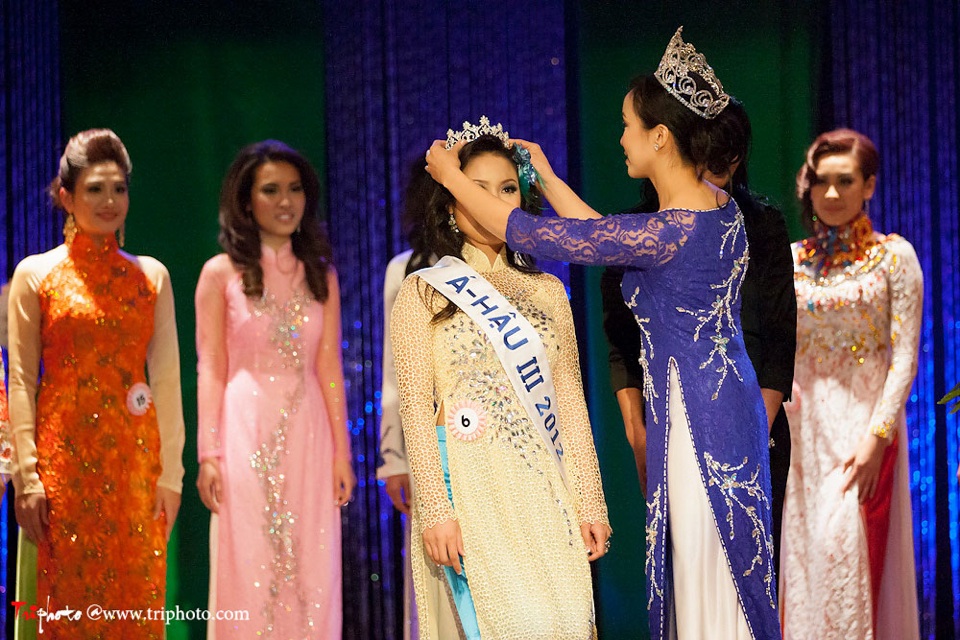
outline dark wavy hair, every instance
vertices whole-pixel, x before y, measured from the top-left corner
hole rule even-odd
[[[315,299],[322,302],[328,297],[327,271],[332,265],[332,250],[320,217],[320,186],[316,172],[304,156],[281,141],[265,140],[242,148],[227,171],[221,187],[219,210],[219,243],[241,274],[244,292],[249,297],[256,298],[263,295],[263,271],[260,264],[261,252],[260,230],[251,210],[252,191],[257,169],[267,162],[285,162],[296,168],[299,173],[306,200],[303,217],[299,228],[291,237],[292,251],[304,265],[307,284]]]
[[[48,187],[48,193],[54,208],[65,212],[59,193],[61,187],[70,193],[74,193],[76,182],[83,171],[100,163],[113,161],[118,165],[128,182],[132,167],[129,155],[121,139],[110,129],[101,128],[82,131],[70,138],[59,161],[58,173]]]
[[[812,200],[810,194],[811,188],[817,181],[816,170],[820,160],[824,157],[830,155],[851,153],[857,159],[863,179],[867,180],[878,173],[880,161],[879,153],[871,139],[862,133],[850,129],[842,128],[823,133],[816,138],[807,151],[805,161],[796,176],[797,196],[801,203],[801,221],[808,232],[814,232],[814,214]]]
[[[463,259],[462,250],[466,237],[461,233],[455,233],[449,224],[449,215],[455,204],[455,199],[449,191],[430,177],[423,167],[423,160],[418,160],[414,167],[406,194],[403,220],[413,252],[406,268],[407,274],[430,265],[432,256],[441,257],[448,255]],[[483,135],[462,147],[459,156],[462,168],[466,168],[473,159],[480,156],[490,154],[506,158],[516,167],[516,161],[512,150],[505,148],[501,140],[491,135]],[[507,249],[507,261],[510,266],[524,273],[539,273],[533,256]],[[532,184],[528,192],[521,200],[521,208],[525,211],[538,215],[541,211],[542,196],[536,186]],[[458,308],[453,302],[449,303],[433,317],[433,323],[453,316]],[[432,292],[429,299],[421,291],[424,301],[432,308]]]

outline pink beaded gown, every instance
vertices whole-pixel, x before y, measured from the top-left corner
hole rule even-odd
[[[262,246],[264,296],[255,300],[244,295],[240,273],[224,253],[213,258],[203,267],[196,294],[198,359],[199,453],[201,460],[219,457],[223,491],[219,514],[211,517],[210,613],[247,610],[250,620],[210,620],[209,638],[273,638],[279,640],[340,637],[342,622],[340,513],[334,502],[332,467],[335,453],[330,420],[318,380],[316,362],[323,326],[323,306],[310,295],[303,268],[288,243],[276,251]]]

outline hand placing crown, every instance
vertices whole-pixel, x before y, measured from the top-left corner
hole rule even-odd
[[[682,25],[671,39],[654,75],[661,85],[672,95],[696,114],[707,119],[714,119],[729,103],[729,95],[724,92],[722,85],[703,54],[697,52],[692,44],[684,42],[681,36]]]
[[[493,136],[500,140],[507,149],[513,148],[514,160],[517,164],[521,190],[525,198],[531,186],[542,182],[532,163],[530,153],[518,144],[511,144],[509,134],[503,128],[502,122],[492,126],[487,116],[481,116],[478,124],[474,125],[467,121],[463,121],[463,128],[459,131],[448,129],[445,149],[449,150],[459,143],[466,143],[474,141],[485,135]]]

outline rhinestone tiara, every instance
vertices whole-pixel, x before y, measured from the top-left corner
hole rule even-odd
[[[724,92],[722,85],[703,54],[697,52],[692,44],[684,42],[681,36],[682,25],[672,37],[654,75],[663,88],[697,115],[707,119],[713,119],[726,107],[730,99],[729,95]]]
[[[478,125],[473,125],[467,121],[463,121],[463,129],[459,131],[448,129],[445,148],[449,149],[459,142],[469,142],[475,140],[483,135],[491,135],[496,137],[501,140],[505,147],[508,147],[509,136],[508,132],[504,131],[501,122],[491,127],[489,118],[486,116],[481,116]]]

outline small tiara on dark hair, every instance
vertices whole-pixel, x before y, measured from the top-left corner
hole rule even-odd
[[[493,136],[501,141],[505,149],[513,152],[513,157],[518,166],[518,172],[520,180],[521,193],[525,198],[531,186],[542,182],[532,163],[530,153],[518,144],[513,144],[511,149],[509,134],[503,128],[502,123],[491,125],[488,116],[481,116],[477,125],[464,121],[462,130],[458,131],[448,129],[445,148],[449,149],[459,142],[472,142],[485,135]]]
[[[459,142],[470,142],[475,140],[484,135],[490,135],[496,137],[501,140],[505,148],[508,147],[509,135],[503,128],[501,123],[491,126],[488,116],[480,116],[479,124],[474,125],[467,121],[464,121],[463,128],[459,131],[448,129],[445,148],[449,149]]]
[[[671,39],[654,75],[665,90],[696,114],[706,119],[713,119],[726,107],[730,99],[729,95],[724,92],[723,87],[703,54],[697,52],[692,44],[684,42],[681,36],[682,25]],[[697,74],[710,88],[699,88],[696,80],[690,76],[691,73]]]

